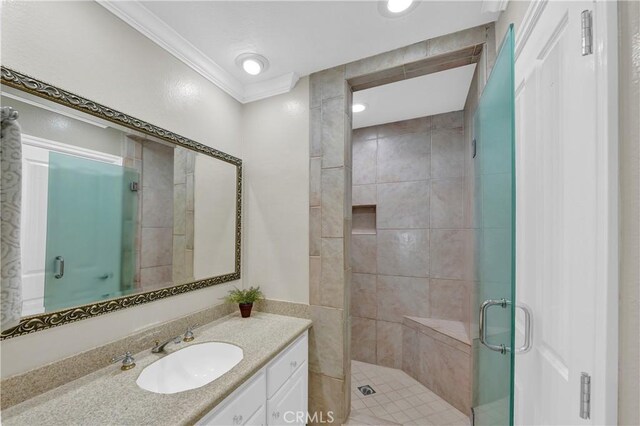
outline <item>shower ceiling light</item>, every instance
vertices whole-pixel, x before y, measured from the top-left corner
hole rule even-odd
[[[352,105],[352,112],[357,113],[364,111],[366,108],[366,104],[356,103]]]
[[[414,0],[388,0],[387,3],[387,8],[389,12],[394,13],[400,13],[406,10],[412,5],[413,1]]]
[[[255,53],[243,53],[236,58],[236,64],[241,68],[247,73],[251,75],[257,75],[263,72],[268,68],[269,64],[268,60],[262,56]]]
[[[378,7],[379,13],[384,16],[390,18],[395,18],[406,15],[413,10],[418,6],[419,2],[412,0],[389,0],[385,1],[378,1]]]

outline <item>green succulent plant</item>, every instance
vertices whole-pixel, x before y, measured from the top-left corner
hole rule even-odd
[[[232,303],[244,304],[247,303],[253,303],[264,298],[263,294],[259,287],[252,287],[243,290],[241,289],[235,288],[229,291],[229,294],[225,298],[226,301]]]

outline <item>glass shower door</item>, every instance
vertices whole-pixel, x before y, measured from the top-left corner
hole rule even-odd
[[[45,292],[44,305],[47,312],[123,295],[132,287],[135,264],[134,249],[135,228],[131,224],[137,218],[137,196],[128,189],[129,181],[138,181],[137,173],[116,165],[50,151],[49,160],[46,256],[45,261]]]
[[[474,370],[473,407],[475,425],[513,425],[514,328],[515,272],[515,144],[514,33],[511,25],[504,39],[489,79],[485,87],[474,117],[474,132],[476,147],[475,171],[476,187],[476,226],[477,280],[475,306],[478,317],[479,338],[473,340]]]

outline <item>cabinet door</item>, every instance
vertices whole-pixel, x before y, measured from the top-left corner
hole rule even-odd
[[[244,385],[224,400],[221,404],[206,415],[196,424],[200,426],[216,426],[243,425],[248,419],[252,418],[259,409],[264,409],[264,402],[266,399],[266,380],[264,370],[261,370]]]
[[[267,367],[267,398],[272,398],[276,393],[300,366],[307,361],[308,353],[308,341],[307,332],[301,336],[271,362]]]
[[[245,426],[265,426],[266,424],[266,406],[264,405],[260,407],[260,408],[251,418],[246,421]]]
[[[299,366],[297,370],[291,377],[267,403],[267,424],[272,425],[305,425],[307,418],[307,380],[308,372],[306,362]]]

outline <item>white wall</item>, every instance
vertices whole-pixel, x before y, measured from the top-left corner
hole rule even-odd
[[[242,105],[94,2],[2,2],[1,44],[2,64],[198,141],[242,158],[241,131]],[[239,281],[177,296],[72,324],[1,342],[1,375],[7,377],[109,342],[156,324],[215,305],[232,285],[241,286]],[[306,158],[303,165],[307,168]]]
[[[302,78],[294,89],[289,93],[244,105],[243,127],[244,165],[245,184],[243,190],[245,204],[244,221],[245,246],[244,251],[244,286],[261,286],[267,298],[308,304],[309,300],[309,239],[309,109],[309,78]]]
[[[502,41],[510,24],[513,23],[515,33],[517,34],[520,26],[531,2],[528,0],[513,0],[508,2],[506,10],[502,12],[495,24],[496,50],[499,50]]]

